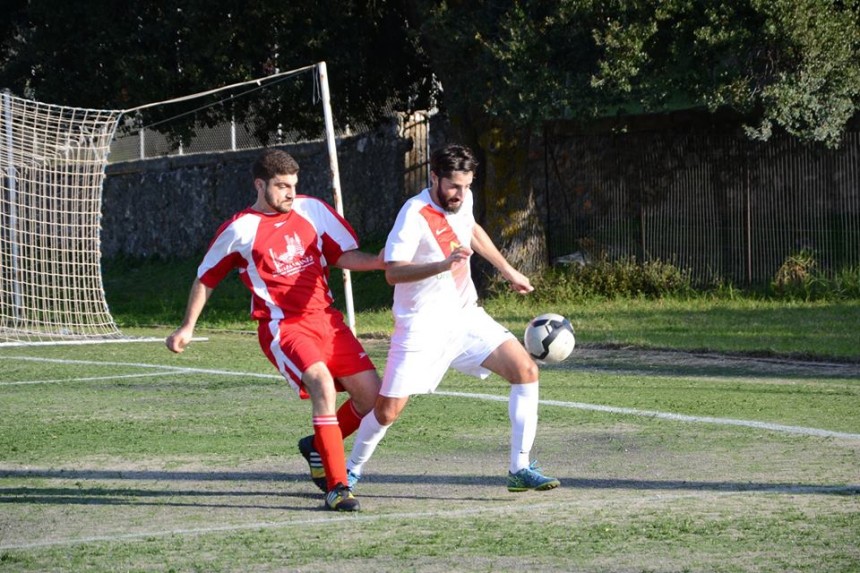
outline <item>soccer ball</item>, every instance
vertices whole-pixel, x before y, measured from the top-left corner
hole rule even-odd
[[[524,339],[524,347],[534,359],[547,363],[556,363],[565,360],[573,351],[575,344],[574,330],[570,322],[563,316],[552,313],[546,313],[532,319],[525,330]]]

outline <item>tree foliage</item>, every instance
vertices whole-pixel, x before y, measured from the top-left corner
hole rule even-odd
[[[306,66],[326,60],[341,125],[374,122],[386,106],[426,108],[432,89],[429,68],[410,35],[400,33],[406,25],[402,6],[395,2],[316,0],[312,2],[205,0],[118,3],[107,0],[93,0],[84,3],[55,0],[29,0],[12,13],[7,25],[13,31],[0,47],[0,86],[51,103],[83,107],[126,109]],[[270,123],[261,129],[272,129],[284,120],[281,109],[298,110],[294,100],[312,100],[312,89],[294,90],[285,83],[258,98],[236,98],[231,108],[214,107],[199,111],[187,123],[172,121],[166,128],[186,131],[192,121],[212,125],[229,114],[240,119],[252,111]],[[148,121],[154,122],[199,108],[201,101],[148,111]],[[291,127],[301,130],[308,119],[301,113],[288,119]],[[308,116],[319,117],[318,106],[308,105]]]
[[[471,101],[460,106],[519,125],[533,125],[547,118],[587,118],[619,113],[664,111],[683,107],[730,108],[747,116],[750,136],[766,140],[776,125],[799,138],[834,145],[860,104],[860,3],[856,0],[743,0],[736,2],[709,0],[558,0],[539,2],[451,2],[432,12],[426,36],[440,40],[431,52],[434,65],[465,60],[443,83],[449,91],[458,82],[478,89],[457,89],[458,98],[469,97]],[[457,30],[457,34],[445,37],[445,30]]]
[[[382,108],[426,108],[434,95],[434,78],[440,78],[444,91],[441,102],[462,124],[500,120],[516,128],[533,126],[548,118],[587,118],[622,112],[660,111],[682,107],[732,108],[748,116],[750,136],[766,139],[776,126],[804,139],[834,144],[860,102],[860,0],[543,0],[529,3],[518,0],[390,0],[277,2],[273,0],[194,0],[118,3],[101,0],[73,3],[52,0],[7,0],[7,17],[0,26],[0,85],[56,103],[88,107],[128,108],[327,60],[341,123],[368,123]]]

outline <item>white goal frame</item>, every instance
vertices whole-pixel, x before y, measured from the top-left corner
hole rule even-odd
[[[144,109],[198,98],[245,85],[259,84],[273,79],[306,71],[317,72],[321,94],[334,207],[343,216],[343,206],[326,64],[320,62],[313,65],[195,94],[125,110],[96,110],[52,105],[25,99],[3,92],[0,101],[0,346],[10,346],[153,340],[125,336],[116,325],[106,302],[101,272],[101,220],[102,192],[110,146],[123,115]],[[348,325],[355,332],[354,308],[350,272],[342,270]]]

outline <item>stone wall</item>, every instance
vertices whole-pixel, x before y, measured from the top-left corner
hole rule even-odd
[[[250,171],[253,162],[259,154],[259,150],[188,155],[112,164],[107,167],[103,193],[102,254],[106,257],[188,257],[202,254],[219,225],[236,212],[252,204],[256,198]],[[363,243],[384,240],[404,199],[417,191],[404,189],[405,155],[413,146],[412,138],[403,136],[402,123],[394,121],[374,132],[339,139],[337,145],[339,170],[345,216],[354,227]],[[282,146],[296,158],[300,166],[299,193],[323,198],[333,205],[329,165],[325,141]]]

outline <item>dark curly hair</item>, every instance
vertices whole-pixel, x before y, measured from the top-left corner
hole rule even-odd
[[[438,178],[450,178],[451,174],[455,172],[468,172],[475,173],[479,164],[473,153],[468,147],[457,144],[450,144],[433,152],[430,161],[430,169]]]
[[[298,173],[299,166],[295,159],[287,152],[279,149],[266,149],[258,158],[252,166],[252,174],[255,179],[261,179],[267,181],[279,175],[292,175]]]

